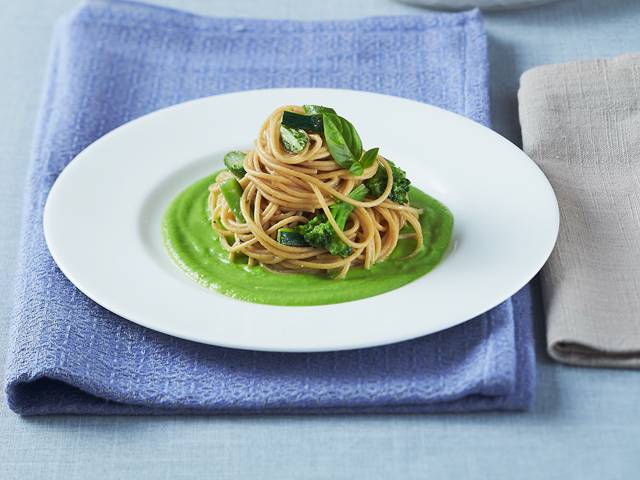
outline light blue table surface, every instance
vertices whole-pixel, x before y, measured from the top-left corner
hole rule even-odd
[[[84,417],[18,418],[3,404],[0,408],[0,479],[167,478],[374,478],[611,479],[640,479],[640,372],[572,368],[552,363],[539,347],[537,400],[530,413],[417,416],[230,417]],[[491,88],[494,128],[519,144],[516,96],[519,74],[538,64],[640,51],[640,0],[568,0],[547,6],[486,16],[491,64]],[[0,236],[0,361],[4,361],[26,168],[52,26],[57,17],[77,4],[78,0],[19,0],[0,3],[0,205],[2,222]],[[348,18],[370,15],[414,13],[420,9],[384,0],[164,0],[155,2],[208,15],[304,19]],[[538,339],[542,340],[542,325],[537,325]]]

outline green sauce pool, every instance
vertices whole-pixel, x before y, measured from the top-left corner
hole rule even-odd
[[[294,306],[306,306],[341,303],[366,298],[396,289],[428,273],[440,262],[447,252],[452,237],[453,217],[448,208],[433,198],[413,187],[410,192],[410,204],[424,211],[420,219],[424,237],[424,249],[409,259],[403,258],[414,250],[415,239],[402,239],[388,260],[374,265],[369,271],[359,267],[350,269],[345,279],[337,280],[323,274],[300,273],[290,274],[275,274],[258,265],[250,267],[246,265],[246,259],[241,258],[231,263],[210,224],[208,208],[208,187],[215,179],[217,173],[202,179],[187,188],[174,199],[165,213],[162,224],[162,234],[166,248],[173,260],[192,278],[205,286],[237,299],[262,304]]]

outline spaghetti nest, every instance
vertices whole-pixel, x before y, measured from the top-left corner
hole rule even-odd
[[[292,154],[283,142],[281,124],[284,111],[303,114],[302,106],[284,106],[274,111],[263,124],[253,149],[247,153],[242,162],[245,173],[239,181],[239,205],[230,205],[222,187],[226,181],[235,181],[229,170],[221,172],[209,189],[209,203],[212,227],[219,235],[222,246],[228,251],[231,259],[240,253],[248,257],[248,265],[260,264],[272,271],[287,273],[306,271],[334,271],[336,278],[343,278],[351,267],[360,266],[367,268],[388,258],[401,238],[415,238],[414,255],[423,248],[422,228],[419,219],[421,210],[389,200],[393,185],[392,164],[380,155],[358,176],[334,162],[322,132],[317,133],[306,132],[305,146],[299,151]],[[319,217],[331,226],[334,241],[345,245],[341,255],[334,255],[326,248],[309,244],[291,245],[281,241],[279,231],[295,232]],[[373,199],[369,193],[359,201],[349,195],[375,175],[380,167],[386,172],[386,185],[382,194]],[[333,214],[333,206],[341,203],[350,205],[348,217],[342,229]]]

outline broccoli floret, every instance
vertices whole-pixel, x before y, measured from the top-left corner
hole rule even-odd
[[[347,257],[352,254],[352,247],[346,244],[336,235],[332,233],[331,239],[328,244],[327,249],[333,256]]]
[[[391,166],[393,178],[392,188],[388,198],[392,201],[401,204],[406,204],[408,201],[408,194],[411,181],[406,176],[405,171],[396,166],[393,162],[387,160]],[[373,197],[378,197],[382,195],[387,185],[387,171],[380,165],[377,170],[375,175],[366,181],[365,183]]]
[[[317,248],[325,248],[333,255],[342,257],[346,257],[352,254],[352,248],[344,243],[335,232],[324,213],[320,213],[314,217],[305,224],[298,227],[300,233],[301,233],[308,244]],[[344,230],[346,223],[355,206],[342,202],[337,202],[330,207],[331,213],[341,230]],[[367,194],[369,189],[364,185],[359,185],[348,195],[355,200],[362,201]]]
[[[307,223],[298,227],[306,242],[310,245],[317,248],[323,248],[329,251],[332,255],[346,257],[352,253],[351,247],[345,244],[335,233],[325,214],[321,213],[314,217]]]
[[[333,234],[333,230],[326,217],[323,213],[321,213],[312,218],[309,222],[298,227],[300,232],[308,244],[317,248],[326,248]]]

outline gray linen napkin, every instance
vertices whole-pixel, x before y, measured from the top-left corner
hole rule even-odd
[[[560,207],[560,231],[557,245],[541,275],[543,296],[547,320],[547,342],[549,354],[558,361],[585,366],[640,368],[640,53],[613,58],[537,67],[522,74],[518,97],[524,150],[533,158],[548,177],[557,195]]]

